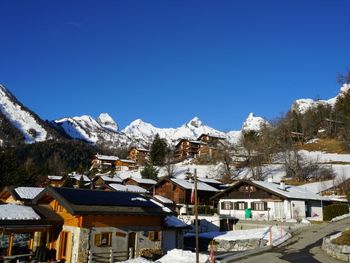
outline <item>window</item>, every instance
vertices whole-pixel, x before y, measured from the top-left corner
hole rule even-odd
[[[232,210],[233,208],[233,203],[229,201],[224,201],[222,202],[221,203],[221,210]]]
[[[264,211],[267,210],[267,203],[265,202],[253,202],[251,205],[252,210],[260,211]]]
[[[111,245],[112,237],[112,233],[110,232],[103,232],[95,235],[95,241],[94,239],[95,246],[102,247],[110,247]]]
[[[245,210],[247,207],[247,203],[245,202],[236,202],[235,205],[235,209],[238,210]]]
[[[148,236],[149,240],[154,241],[160,241],[160,231],[149,231]]]

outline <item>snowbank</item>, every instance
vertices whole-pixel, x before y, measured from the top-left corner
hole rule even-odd
[[[339,216],[332,219],[331,222],[336,222],[346,218],[350,217],[350,214],[346,214]]]
[[[170,251],[169,250],[167,254],[155,262],[164,263],[178,263],[183,262],[185,263],[196,262],[196,255],[195,253],[190,251],[177,249],[174,249]],[[209,255],[199,254],[199,262],[203,263],[207,261]]]

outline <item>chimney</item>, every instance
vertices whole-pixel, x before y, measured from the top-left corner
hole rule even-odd
[[[285,183],[282,179],[280,182],[279,190],[280,189],[285,191],[286,190]]]

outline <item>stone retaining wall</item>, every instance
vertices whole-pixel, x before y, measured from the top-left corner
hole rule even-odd
[[[251,250],[263,247],[267,245],[267,241],[262,239],[248,239],[246,240],[238,240],[232,241],[222,240],[218,240],[216,241],[216,245],[214,247],[215,251],[227,252],[232,251],[240,251]],[[208,251],[210,251],[210,244],[208,247]]]
[[[337,233],[337,234],[327,237],[323,238],[322,249],[329,255],[337,259],[345,261],[350,262],[350,246],[344,245],[337,245],[332,243],[331,241],[336,238],[340,236],[341,236],[342,233]]]

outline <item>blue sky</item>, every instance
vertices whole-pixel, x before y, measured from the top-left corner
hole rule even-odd
[[[97,117],[100,112],[108,112],[122,128],[136,118],[140,118],[159,127],[177,127],[196,116],[200,117],[204,123],[224,131],[239,129],[250,112],[268,119],[272,119],[287,111],[294,100],[300,98],[330,98],[337,94],[339,86],[336,82],[336,75],[350,67],[350,0],[309,0],[203,1],[166,1],[162,0],[126,1],[77,1],[1,0],[0,5],[1,14],[0,19],[0,82],[15,94],[18,99],[45,119],[50,119],[87,114]]]

